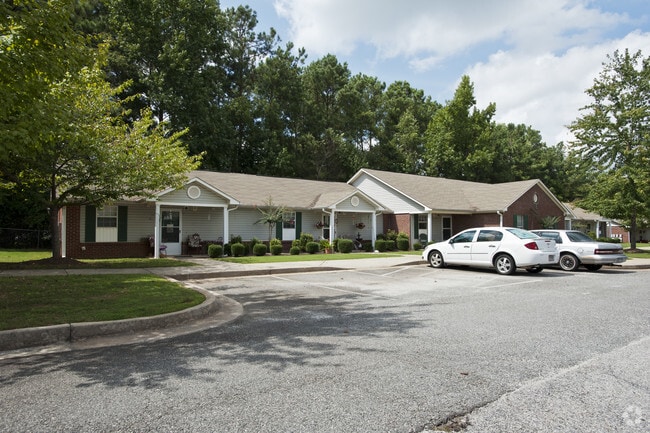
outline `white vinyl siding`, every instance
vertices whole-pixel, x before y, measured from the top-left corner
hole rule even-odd
[[[424,207],[413,200],[377,181],[365,175],[363,175],[354,182],[354,186],[377,202],[386,207],[396,214],[409,213],[420,213],[424,211]]]

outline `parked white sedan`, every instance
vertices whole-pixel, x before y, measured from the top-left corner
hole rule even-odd
[[[594,240],[587,235],[579,231],[573,230],[565,230],[545,229],[543,230],[534,230],[533,232],[545,238],[549,238],[555,240],[560,258],[559,263],[560,267],[566,271],[575,271],[579,266],[584,265],[587,270],[594,271],[598,270],[604,265],[611,265],[617,263],[622,263],[626,261],[627,257],[624,253],[621,245],[613,243],[599,242]]]
[[[558,256],[554,240],[542,238],[531,232],[523,229],[502,227],[484,227],[469,229],[459,233],[448,240],[428,245],[422,253],[422,259],[428,261],[432,267],[439,268],[448,265],[464,265],[493,268],[500,274],[507,275],[513,274],[517,268],[525,268],[528,272],[535,273],[539,272],[546,266],[557,264]]]

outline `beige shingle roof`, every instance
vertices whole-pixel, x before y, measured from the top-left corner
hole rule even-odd
[[[416,175],[389,172],[377,170],[363,169],[359,172],[364,172],[388,185],[432,210],[467,212],[488,212],[506,209],[527,191],[541,181],[537,179],[497,184],[489,184],[449,179]]]
[[[228,173],[205,171],[193,171],[188,174],[189,179],[198,178],[220,191],[239,201],[242,206],[260,206],[266,204],[271,197],[274,204],[299,209],[305,209],[329,207],[359,191],[347,183],[318,181],[289,178],[284,178],[235,173]]]

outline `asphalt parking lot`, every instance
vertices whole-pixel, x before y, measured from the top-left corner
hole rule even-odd
[[[650,270],[606,270],[596,273],[547,270],[539,274],[498,275],[494,271],[457,268],[435,269],[423,265],[192,281],[197,285],[241,302],[246,313],[229,325],[160,341],[20,358],[0,361],[0,431],[65,431],[286,432],[432,431],[450,419],[469,423],[466,432],[499,432],[635,432],[648,431],[650,406]]]

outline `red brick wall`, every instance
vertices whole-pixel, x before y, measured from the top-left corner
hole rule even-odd
[[[410,238],[411,230],[411,226],[412,216],[409,214],[383,214],[383,224],[385,233],[390,229],[398,232],[402,232],[408,234]]]
[[[79,259],[123,258],[130,257],[145,257],[152,256],[153,252],[149,246],[148,242],[103,242],[99,243],[95,242],[81,242],[81,232],[83,229],[81,226],[81,206],[71,206],[66,208],[66,256],[70,258]]]
[[[620,238],[622,242],[627,243],[631,242],[630,241],[630,235],[626,228],[621,226],[613,226],[611,227],[612,237],[616,237]]]
[[[542,226],[541,219],[548,216],[555,216],[559,218],[557,228],[561,229],[565,229],[565,216],[562,208],[558,207],[551,197],[547,195],[540,187],[536,185],[520,197],[516,202],[509,206],[508,211],[504,213],[504,226],[514,226],[514,215],[528,215],[528,225],[527,229],[531,230],[544,228]],[[539,199],[536,204],[533,199],[535,193]]]

